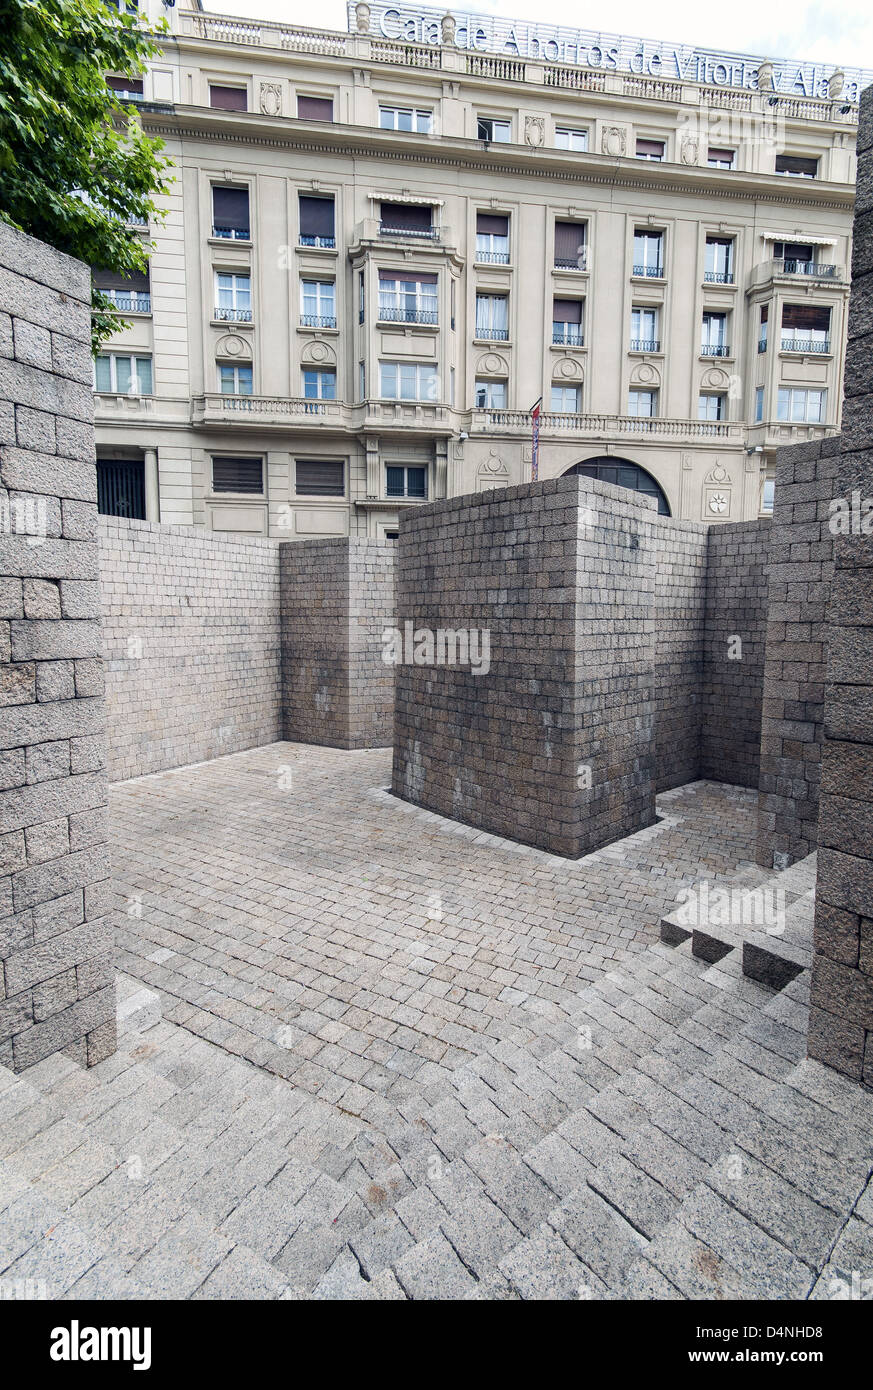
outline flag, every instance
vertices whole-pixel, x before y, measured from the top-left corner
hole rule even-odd
[[[531,481],[538,481],[539,425],[542,401],[542,397],[540,397],[529,412],[532,420],[532,472]]]

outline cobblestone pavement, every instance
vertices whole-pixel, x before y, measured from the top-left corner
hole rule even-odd
[[[87,1073],[66,1057],[50,1058],[17,1078],[0,1067],[0,1289],[58,1297],[349,1298],[841,1298],[873,1275],[873,1097],[804,1057],[808,971],[777,994],[743,976],[737,950],[713,966],[657,941],[657,921],[691,880],[753,883],[754,795],[701,783],[659,798],[660,824],[575,864],[505,844],[387,798],[388,756],[280,744],[114,788],[123,1031],[118,1054]]]

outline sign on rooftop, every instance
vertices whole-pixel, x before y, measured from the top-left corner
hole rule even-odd
[[[358,30],[356,11],[369,10],[369,32],[377,37],[432,46],[453,44],[459,49],[520,59],[532,59],[599,72],[619,72],[670,81],[684,81],[726,88],[756,89],[764,58],[661,40],[651,40],[540,22],[522,21],[451,8],[452,23],[444,24],[446,9],[375,3],[364,6],[350,2],[348,8],[350,32]],[[836,66],[791,59],[772,59],[772,87],[776,92],[803,98],[828,98],[828,82]],[[847,66],[841,95],[846,101],[857,102],[862,89],[873,82],[873,71]]]

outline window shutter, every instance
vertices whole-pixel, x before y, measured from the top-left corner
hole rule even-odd
[[[299,200],[300,228],[301,235],[327,237],[334,237],[334,203],[332,198],[319,197],[300,194]]]
[[[130,292],[141,291],[148,291],[150,287],[150,281],[148,272],[131,272],[125,275],[103,270],[94,271],[93,279],[95,286],[99,289],[117,289]]]
[[[400,204],[389,202],[381,202],[381,221],[388,227],[406,231],[430,231],[432,226],[432,206]]]
[[[585,229],[583,224],[564,222],[555,222],[555,257],[563,261],[576,261],[580,253],[580,247],[584,246],[585,238]]]
[[[144,91],[144,81],[142,78],[109,76],[105,79],[108,87],[114,91],[143,95]]]
[[[263,463],[261,458],[225,457],[213,457],[212,463],[213,473],[213,491],[258,494],[263,494]]]
[[[636,151],[637,155],[646,155],[663,156],[666,144],[662,141],[647,139],[638,139],[636,142]]]
[[[436,274],[413,271],[379,269],[379,282],[392,282],[427,284],[435,284],[439,281]]]
[[[477,232],[483,234],[490,234],[502,236],[508,236],[509,228],[509,216],[487,214],[480,212],[477,216]]]
[[[830,327],[830,308],[812,305],[794,305],[788,304],[783,306],[782,326],[790,328],[800,328],[819,331],[828,331]]]
[[[315,461],[297,460],[295,477],[296,491],[297,495],[326,496],[343,497],[345,492],[344,481],[344,461]]]
[[[297,100],[297,114],[299,119],[333,122],[333,98],[326,98],[298,95]]]
[[[243,88],[210,85],[210,106],[217,109],[247,111],[247,90]]]
[[[563,299],[555,298],[553,302],[553,321],[580,325],[581,321],[582,302],[578,300]]]
[[[784,155],[777,155],[775,164],[776,172],[802,175],[815,177],[818,170],[818,159],[814,158]]]
[[[249,218],[249,201],[248,190],[244,188],[224,187],[214,186],[213,191],[213,221],[215,225],[239,231],[247,231],[250,225]]]

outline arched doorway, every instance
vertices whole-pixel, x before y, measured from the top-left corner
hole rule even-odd
[[[637,464],[625,459],[608,456],[598,456],[574,465],[565,471],[565,476],[573,474],[596,478],[604,482],[638,491],[657,500],[659,514],[670,516],[671,511],[666,495],[654,477]]]

